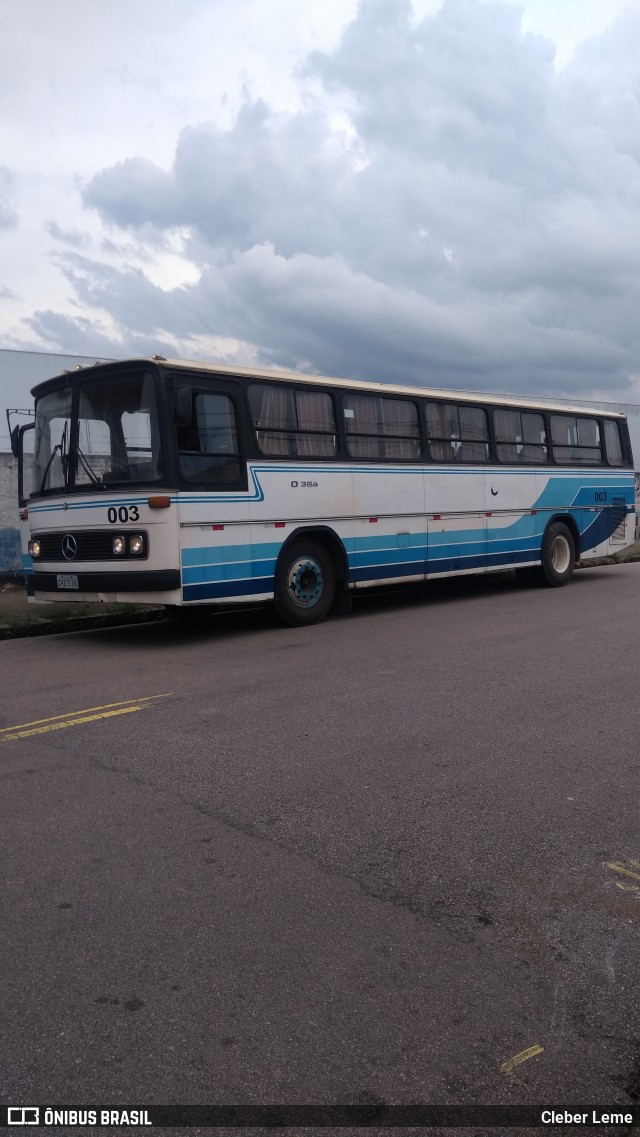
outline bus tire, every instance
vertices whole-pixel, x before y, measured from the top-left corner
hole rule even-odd
[[[543,538],[541,556],[542,562],[540,572],[541,582],[548,587],[559,587],[568,583],[572,577],[575,565],[576,553],[574,538],[569,528],[562,522],[555,522],[548,526]]]
[[[280,555],[276,571],[274,602],[277,612],[286,623],[295,626],[311,625],[324,619],[333,605],[336,591],[336,575],[334,563],[330,553],[322,543],[312,538],[298,538],[286,547]]]

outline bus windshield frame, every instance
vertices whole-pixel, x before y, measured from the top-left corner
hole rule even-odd
[[[161,441],[158,375],[152,369],[142,366],[134,370],[110,372],[106,369],[72,377],[36,392],[33,474],[30,499],[60,494],[77,494],[142,485],[155,485],[163,479],[165,472],[164,448]]]

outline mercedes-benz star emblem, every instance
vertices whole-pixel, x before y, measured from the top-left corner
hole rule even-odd
[[[62,540],[62,552],[65,559],[70,560],[75,558],[77,551],[77,544],[75,538],[70,534],[65,534]]]

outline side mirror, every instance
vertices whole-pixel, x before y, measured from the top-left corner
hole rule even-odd
[[[17,458],[19,457],[20,449],[20,426],[16,425],[10,432],[10,443],[12,454]]]
[[[186,426],[191,425],[192,417],[192,392],[190,387],[181,387],[176,390],[175,410],[176,420],[176,424]]]

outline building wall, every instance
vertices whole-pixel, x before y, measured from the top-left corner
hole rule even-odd
[[[0,574],[22,573],[22,563],[18,517],[17,461],[12,454],[0,453]]]
[[[85,366],[94,362],[93,357],[0,349],[0,452],[10,451],[9,434],[6,413],[8,409],[27,409],[32,407],[33,403],[31,388],[41,381],[55,376],[66,370],[70,371],[79,365]]]
[[[0,349],[0,576],[22,572],[22,562],[19,532],[17,485],[17,463],[10,451],[10,442],[6,411],[10,409],[30,409],[33,404],[31,389],[37,383],[78,366],[93,363],[94,357],[63,355],[54,353],[19,351],[8,349]]]

